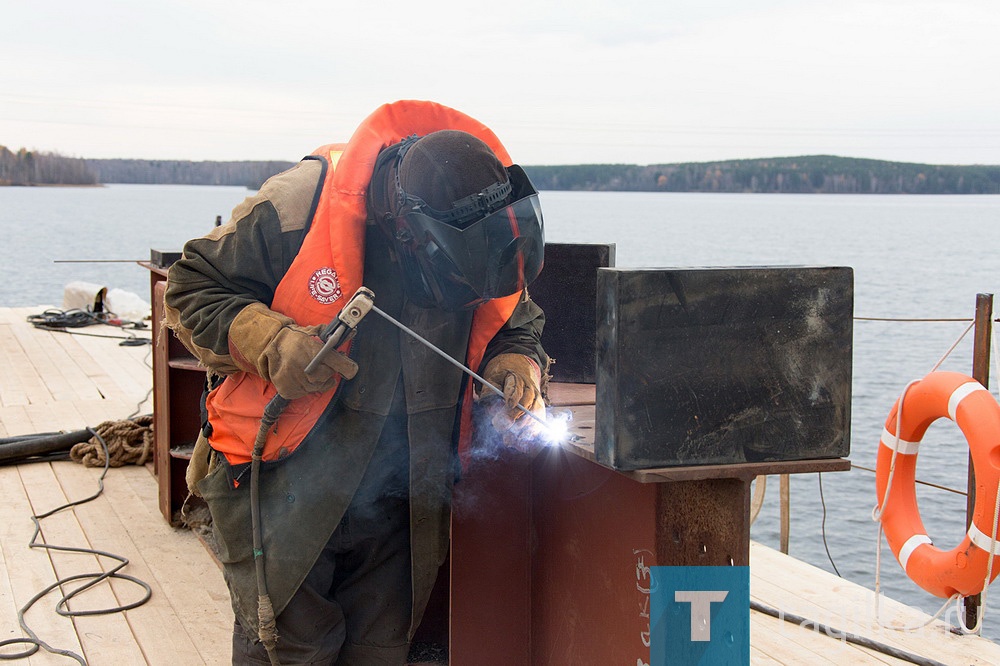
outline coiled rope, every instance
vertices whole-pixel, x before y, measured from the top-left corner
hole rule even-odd
[[[71,459],[88,467],[101,467],[107,463],[110,467],[119,467],[129,464],[143,465],[147,462],[153,450],[153,415],[143,415],[130,420],[105,421],[92,430],[96,435],[89,440],[75,445],[70,450]]]

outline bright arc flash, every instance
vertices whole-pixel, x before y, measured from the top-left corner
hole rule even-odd
[[[567,440],[569,432],[569,415],[563,412],[562,414],[554,415],[547,420],[548,429],[546,435],[546,444],[550,446],[557,445]]]

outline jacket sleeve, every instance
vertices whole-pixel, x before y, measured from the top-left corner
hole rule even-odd
[[[541,338],[545,322],[544,311],[533,301],[525,289],[520,301],[505,324],[488,344],[480,367],[484,368],[494,356],[504,353],[517,353],[527,356],[536,362],[541,372],[543,395],[547,386],[548,372],[551,361],[542,347]]]
[[[230,354],[228,336],[230,325],[239,312],[252,303],[261,302],[270,307],[275,289],[298,252],[320,175],[321,164],[314,160],[308,160],[270,179],[255,196],[250,197],[234,209],[231,221],[201,238],[192,240],[185,244],[182,258],[169,269],[164,305],[166,323],[185,346],[209,369],[219,374],[231,374],[239,370]]]

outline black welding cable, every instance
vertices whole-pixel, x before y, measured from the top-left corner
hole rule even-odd
[[[137,346],[151,343],[151,339],[135,336],[129,329],[141,329],[146,327],[140,322],[131,322],[117,319],[113,312],[95,313],[78,309],[62,310],[51,308],[39,314],[29,316],[25,319],[36,328],[52,332],[70,333],[74,335],[124,340],[119,345],[126,346]],[[99,324],[116,327],[127,335],[122,336],[80,332],[72,329],[81,328]]]
[[[828,546],[826,530],[827,508],[825,502],[822,478],[822,472],[818,473],[819,485],[819,496],[822,508],[821,534],[824,547],[828,558],[834,571],[838,577],[842,577],[833,559]]]
[[[98,480],[98,490],[89,497],[64,504],[45,513],[31,516],[35,529],[28,547],[55,551],[90,554],[116,560],[119,564],[106,572],[79,574],[60,579],[33,596],[18,612],[18,619],[21,628],[28,636],[0,641],[0,648],[12,645],[28,645],[26,649],[18,653],[0,653],[0,660],[24,659],[36,653],[40,647],[51,653],[72,658],[83,666],[87,666],[86,660],[80,655],[70,650],[52,647],[36,635],[26,623],[24,616],[35,603],[56,588],[74,580],[89,579],[89,581],[65,594],[56,605],[56,612],[66,617],[102,615],[129,610],[145,603],[151,598],[152,591],[147,583],[130,575],[119,573],[130,562],[127,558],[104,551],[48,544],[36,542],[42,530],[40,521],[63,510],[89,502],[100,496],[104,490],[104,479],[109,469],[110,459],[107,444],[98,432],[88,428],[103,448],[105,461],[104,468]],[[110,608],[72,611],[68,607],[68,600],[110,578],[129,581],[142,587],[146,593],[141,599],[121,606]]]
[[[772,608],[752,599],[750,605],[751,609],[805,628],[813,628],[817,633],[821,632],[834,639],[841,640],[883,653],[889,656],[921,666],[948,666],[943,663],[935,660],[908,652],[866,637],[838,630],[826,625],[792,614]]]

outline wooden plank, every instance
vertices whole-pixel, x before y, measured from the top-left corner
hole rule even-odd
[[[760,613],[751,611],[751,644],[775,659],[791,664],[853,664],[877,666],[896,665],[904,662],[877,652],[873,652],[808,628],[802,628],[782,620]]]
[[[6,406],[0,408],[0,421],[2,421],[8,436],[12,436],[32,434],[39,431],[34,429],[31,419],[26,410],[25,406]]]
[[[103,370],[103,374],[94,375],[95,381],[107,391],[109,397],[116,392],[132,397],[140,397],[152,386],[151,346],[135,347],[120,347],[120,340],[79,335],[76,339],[81,349],[87,352],[98,366]],[[121,330],[115,327],[100,326],[94,331],[100,334],[122,336]],[[150,333],[140,333],[141,337],[149,337]]]
[[[173,606],[164,590],[151,562],[156,563],[162,552],[159,547],[143,553],[132,538],[132,531],[146,527],[123,523],[118,504],[130,504],[127,476],[138,472],[148,477],[144,470],[130,466],[110,470],[105,480],[105,494],[99,499],[74,509],[81,526],[89,536],[92,547],[128,558],[129,564],[122,572],[146,582],[152,588],[152,598],[143,605],[125,612],[125,617],[148,664],[196,664],[202,661],[197,647],[187,632],[181,619],[188,609]],[[59,481],[69,496],[76,497],[86,496],[96,490],[96,481],[102,470],[65,462],[54,465]],[[142,598],[143,589],[127,581],[113,580],[111,586],[119,603],[126,603]],[[158,535],[168,539],[176,535]]]
[[[86,659],[90,664],[143,663],[144,659],[125,617],[120,614],[81,616],[72,619]],[[34,513],[45,512],[65,503],[67,499],[50,464],[29,464],[18,467]],[[75,509],[60,511],[42,521],[42,530],[47,543],[80,548],[91,548],[92,544],[78,521]],[[104,564],[95,555],[53,552],[48,555],[59,578],[104,571]],[[110,608],[119,605],[109,584],[102,583],[69,602],[70,609]],[[76,589],[82,581],[74,581],[63,589]],[[74,496],[72,500],[82,499]]]
[[[54,398],[49,389],[39,376],[35,368],[15,332],[20,325],[11,324],[0,329],[0,343],[10,370],[4,375],[8,380],[15,381],[23,393],[28,403],[36,403],[50,401]]]
[[[75,378],[80,384],[90,387],[90,391],[77,397],[85,400],[99,398],[119,397],[113,394],[109,395],[110,390],[120,393],[108,374],[86,346],[79,341],[88,339],[82,335],[72,334],[56,334],[55,341],[74,365],[79,373],[79,377]],[[95,390],[97,395],[92,395]]]
[[[1000,664],[1000,646],[978,636],[958,636],[951,633],[945,623],[936,621],[926,628],[913,632],[899,632],[888,627],[919,625],[928,619],[928,615],[918,610],[884,597],[880,601],[881,627],[874,622],[874,592],[863,587],[754,542],[751,547],[751,589],[754,596],[773,607],[833,626],[840,630],[862,635],[907,651],[949,662],[960,661],[965,664]]]
[[[58,401],[44,404],[34,404],[26,406],[24,410],[31,422],[31,433],[59,430],[77,430],[83,427],[83,418],[77,410],[73,402],[69,401]]]
[[[779,665],[784,663],[773,658],[766,653],[751,645],[751,663],[755,666],[768,666]]]
[[[77,364],[77,359],[85,355],[76,343],[72,334],[49,332],[47,337],[39,335],[40,331],[34,330],[35,335],[45,350],[48,356],[55,364],[62,378],[70,389],[74,400],[95,398],[100,395],[81,367]]]
[[[190,530],[173,528],[163,520],[158,508],[157,486],[147,467],[129,466],[120,469],[127,482],[109,487],[108,498],[139,552],[156,554],[155,566],[151,567],[155,578],[194,644],[198,646],[202,658],[207,664],[228,663],[231,659],[233,617],[229,594],[221,572],[204,546]],[[171,664],[170,655],[159,655],[160,663]]]
[[[12,335],[9,324],[0,324],[0,363],[5,370],[3,382],[0,382],[0,405],[6,406],[11,405],[21,405],[28,404],[29,400],[22,385],[22,380],[15,366],[17,355],[7,351],[12,339]]]
[[[127,398],[112,399],[88,401],[73,403],[82,420],[81,428],[87,426],[94,427],[105,421],[116,421],[123,420],[136,411],[137,402]]]
[[[61,334],[37,330],[30,326],[12,326],[11,331],[37,374],[52,395],[52,399],[57,401],[72,400],[75,395],[71,386],[59,368],[62,363],[58,363],[52,358],[53,354],[64,358],[65,354],[54,354],[54,349],[59,347],[52,342],[52,336]]]
[[[596,386],[593,384],[576,384],[551,382],[548,388],[548,395],[552,406],[587,405],[595,405],[596,396]]]
[[[151,386],[151,361],[148,347],[123,347],[118,344],[126,335],[117,327],[98,325],[71,333],[48,332],[36,329],[10,309],[5,309],[6,318],[10,322],[0,336],[0,347],[7,355],[14,367],[20,367],[23,381],[31,382],[31,388],[37,391],[40,383],[57,400],[129,397],[137,401],[142,398]],[[45,394],[38,392],[33,402],[46,399]],[[139,331],[136,335],[149,338],[149,333]],[[111,338],[98,336],[116,336]]]
[[[0,524],[0,550],[4,565],[5,578],[11,594],[10,603],[0,606],[0,610],[9,621],[5,621],[0,635],[13,638],[23,636],[16,619],[16,610],[7,610],[21,608],[34,596],[55,581],[56,577],[46,551],[28,548],[34,529],[30,517],[33,513],[20,473],[22,467],[0,466]],[[81,647],[71,620],[58,615],[53,611],[56,595],[51,594],[38,601],[25,617],[28,626],[44,641],[55,647],[81,652]],[[66,658],[40,651],[26,662],[35,665],[66,665]],[[34,465],[48,467],[45,462]]]

